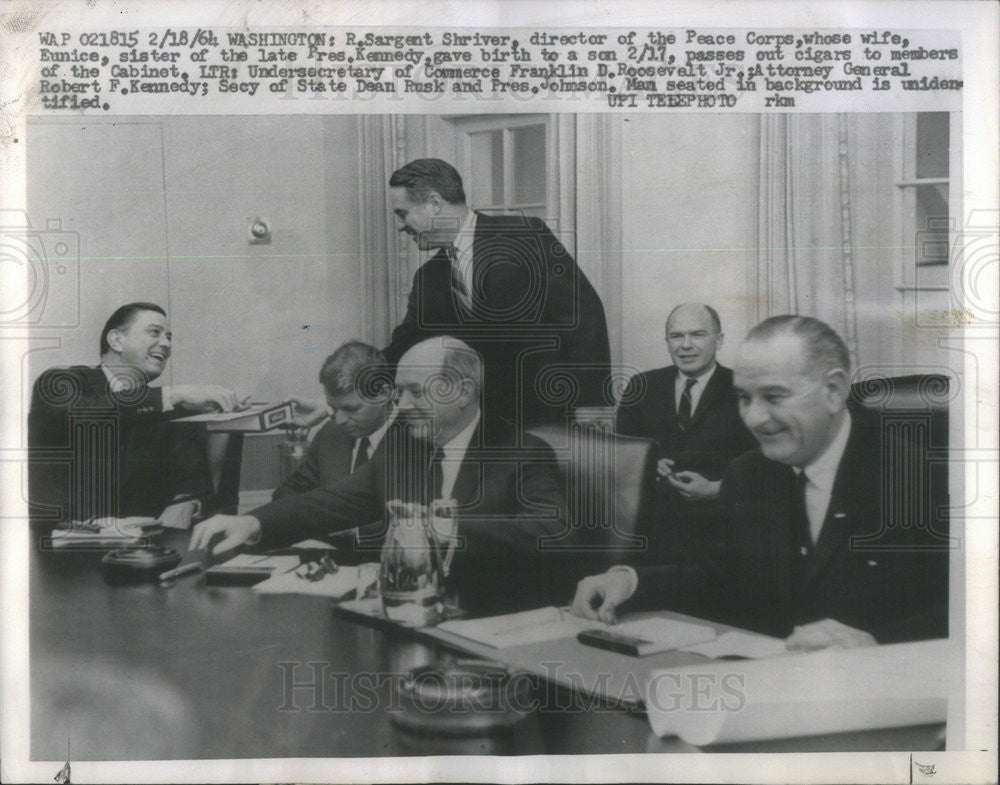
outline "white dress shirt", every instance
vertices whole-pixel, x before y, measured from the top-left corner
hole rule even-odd
[[[697,377],[692,377],[685,374],[678,369],[677,377],[675,381],[675,411],[679,411],[682,396],[688,379],[692,379],[696,382],[691,389],[691,415],[694,415],[703,392],[718,367],[718,363],[714,363],[708,371]]]
[[[444,500],[451,498],[458,472],[475,430],[480,420],[480,413],[477,411],[472,421],[460,432],[447,443],[442,446],[442,460],[441,464],[442,488],[441,496]]]
[[[385,419],[384,424],[367,436],[369,442],[366,457],[370,460],[392,421],[392,415]],[[357,463],[359,450],[361,445],[361,437],[354,441],[350,466],[351,473],[353,473]]]
[[[828,509],[836,476],[849,436],[851,425],[850,413],[845,412],[845,416],[837,433],[825,451],[803,469],[795,468],[797,474],[804,470],[807,477],[805,488],[805,502],[813,545],[818,541]]]

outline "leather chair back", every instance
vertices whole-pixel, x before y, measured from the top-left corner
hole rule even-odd
[[[882,472],[883,494],[887,502],[884,514],[888,516],[885,525],[900,527],[926,527],[942,544],[949,543],[948,443],[949,435],[949,405],[955,393],[948,377],[940,374],[922,374],[896,377],[876,377],[862,380],[852,385],[848,403],[849,409],[878,412],[882,443]]]
[[[655,444],[653,440],[617,435],[612,432],[612,420],[604,423],[573,422],[566,426],[549,425],[532,428],[530,432],[550,445],[556,454],[567,496],[569,521],[572,529],[568,536],[545,543],[546,547],[559,547],[571,552],[580,552],[580,567],[598,571],[645,550],[645,538],[636,534],[640,522],[649,512],[655,493]]]

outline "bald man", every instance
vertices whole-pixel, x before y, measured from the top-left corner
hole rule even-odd
[[[389,499],[426,503],[434,499],[454,499],[458,506],[457,537],[449,584],[457,589],[463,607],[471,611],[493,612],[527,608],[554,601],[576,577],[561,574],[567,557],[544,552],[544,539],[564,534],[566,505],[552,450],[540,440],[523,434],[519,443],[512,434],[501,443],[485,439],[479,401],[483,375],[482,358],[465,343],[443,335],[419,343],[404,354],[396,368],[397,420],[389,429],[372,461],[339,483],[275,501],[244,516],[216,516],[195,527],[190,544],[192,550],[212,547],[215,555],[245,544],[268,548],[308,536],[325,534],[383,520]]]
[[[630,380],[617,410],[616,429],[620,434],[655,439],[660,446],[659,475],[659,503],[653,520],[643,522],[643,532],[648,538],[648,549],[641,562],[656,564],[674,560],[710,545],[719,532],[712,528],[717,516],[716,502],[724,472],[736,457],[754,447],[754,440],[739,417],[732,370],[718,364],[716,356],[725,341],[720,319],[713,307],[698,303],[676,305],[666,319],[665,338],[672,365],[638,374]]]

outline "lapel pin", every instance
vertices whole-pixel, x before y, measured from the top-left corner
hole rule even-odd
[[[842,512],[841,512],[834,513],[834,518],[837,519],[842,519],[846,517],[846,513]]]

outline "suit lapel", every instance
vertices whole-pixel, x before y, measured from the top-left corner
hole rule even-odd
[[[677,403],[675,391],[676,380],[679,372],[676,366],[669,366],[667,370],[666,379],[666,386],[664,393],[667,399],[666,411],[667,415],[667,427],[673,427],[676,422],[677,416]]]
[[[721,366],[717,366],[709,381],[705,387],[694,411],[692,419],[689,428],[692,428],[700,422],[704,418],[707,411],[712,408],[726,386],[723,377],[724,370]]]
[[[476,501],[479,495],[479,488],[484,466],[483,462],[475,457],[476,451],[482,449],[482,420],[480,420],[467,448],[455,480],[451,496],[460,505],[466,505]]]
[[[846,552],[845,541],[864,521],[860,519],[856,503],[858,499],[871,497],[865,488],[879,481],[878,472],[867,470],[863,453],[862,436],[856,424],[853,428],[836,474],[829,504],[820,535],[808,564],[806,575],[807,584],[817,579],[836,554]]]

